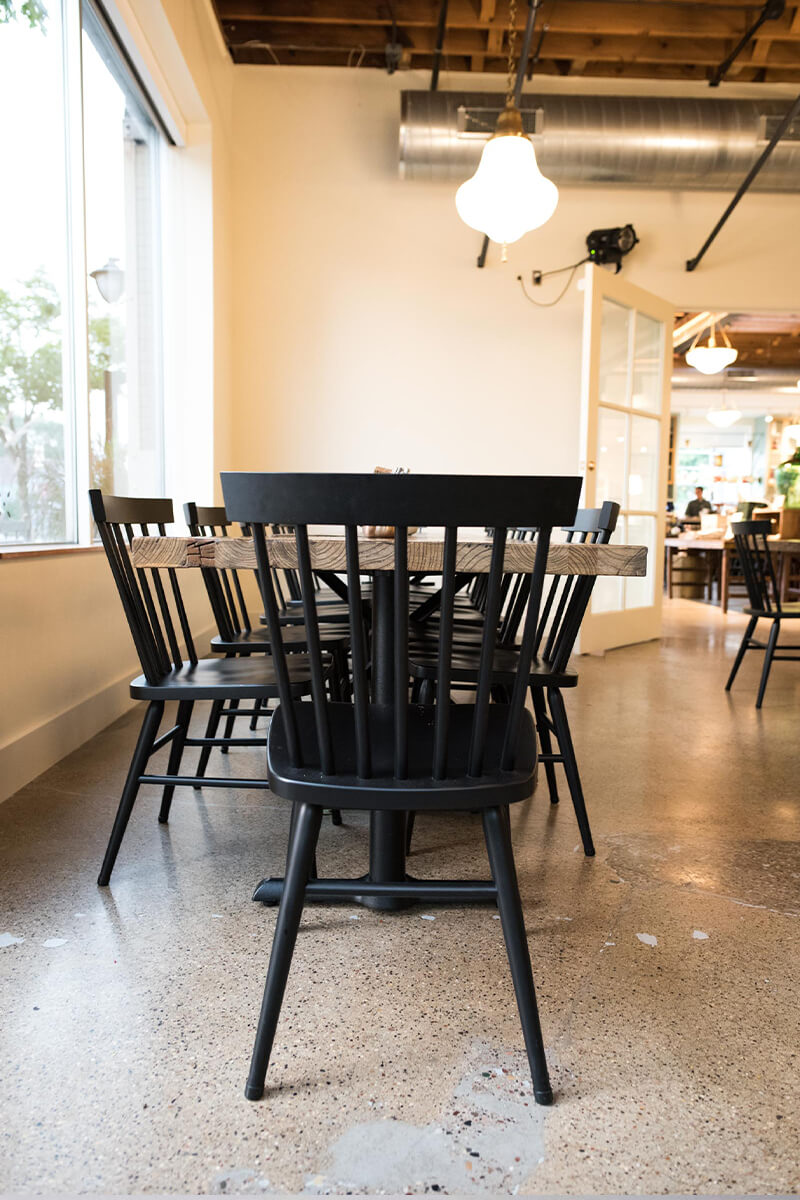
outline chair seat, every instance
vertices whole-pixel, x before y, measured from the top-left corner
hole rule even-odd
[[[263,627],[256,630],[245,630],[228,639],[216,634],[211,640],[211,648],[213,652],[229,653],[246,651],[271,653],[271,642],[268,632]],[[307,635],[305,625],[286,625],[282,634],[284,649],[293,652],[307,650]],[[323,649],[336,650],[346,650],[349,645],[347,630],[340,631],[334,627],[329,630],[323,626],[320,631],[320,641]]]
[[[527,799],[535,790],[537,753],[535,728],[530,713],[523,710],[517,758],[514,771],[491,770],[491,763],[499,763],[508,714],[507,705],[490,705],[483,773],[477,780],[466,775],[474,706],[456,704],[450,708],[448,779],[432,780],[434,708],[410,704],[408,711],[408,780],[394,780],[394,730],[392,708],[372,705],[368,709],[372,771],[371,779],[358,778],[356,762],[355,709],[351,704],[328,704],[336,776],[323,776],[319,763],[313,704],[293,704],[304,766],[292,767],[287,745],[283,706],[278,706],[270,725],[267,752],[270,787],[273,793],[286,799],[324,806],[350,809],[430,811],[468,809],[509,804]]]
[[[757,609],[749,606],[744,608],[743,611],[752,616],[762,617],[766,619],[795,619],[800,618],[800,602],[791,602],[782,604],[780,613],[774,610],[769,612],[763,609]]]
[[[272,660],[265,657],[201,659],[195,666],[188,664],[167,673],[155,683],[150,683],[143,674],[132,681],[130,689],[131,698],[157,700],[272,699],[278,696],[277,678]],[[310,693],[310,674],[307,656],[299,654],[287,656],[287,664],[292,692],[299,697]],[[323,664],[326,670],[330,670],[331,656],[324,656]]]
[[[459,644],[456,638],[454,642],[451,663],[451,677],[454,683],[476,683],[480,664],[480,645]],[[435,679],[438,666],[438,650],[436,640],[411,641],[409,648],[409,667],[411,676],[418,679]],[[528,684],[537,687],[575,687],[578,682],[578,672],[569,666],[557,672],[544,660],[532,661]],[[519,651],[515,648],[496,647],[492,668],[492,682],[496,684],[514,684]]]

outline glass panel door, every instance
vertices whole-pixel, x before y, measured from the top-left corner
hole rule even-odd
[[[634,579],[599,578],[581,632],[581,650],[598,651],[658,636],[660,631],[663,526],[666,488],[672,305],[590,264],[586,270],[585,287],[582,437],[585,478],[584,504],[593,508],[608,500],[619,502],[621,513],[614,541],[648,547],[648,576]]]

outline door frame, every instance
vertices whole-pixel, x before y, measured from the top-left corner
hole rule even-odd
[[[580,469],[584,476],[583,505],[596,508],[596,472],[603,302],[608,300],[662,322],[664,330],[662,350],[661,410],[657,418],[646,411],[604,402],[603,406],[621,412],[658,420],[660,429],[655,548],[646,568],[653,579],[653,604],[645,607],[593,614],[591,601],[581,628],[580,653],[594,653],[659,637],[661,629],[665,526],[673,347],[672,341],[675,307],[670,301],[647,291],[590,262],[583,271],[584,301],[581,386]],[[641,513],[622,505],[622,515],[652,515],[651,509]]]

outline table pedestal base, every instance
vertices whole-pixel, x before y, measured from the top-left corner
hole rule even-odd
[[[497,893],[493,880],[420,880],[406,874],[403,882],[375,882],[366,875],[358,878],[346,879],[312,879],[306,886],[305,898],[307,902],[348,902],[362,904],[366,906],[396,909],[417,902],[454,904],[475,903],[496,903]],[[252,898],[267,905],[276,905],[280,902],[284,882],[282,878],[266,878],[257,885]]]

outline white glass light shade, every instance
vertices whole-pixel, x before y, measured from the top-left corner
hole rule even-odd
[[[728,428],[741,418],[742,414],[738,409],[730,409],[723,406],[722,408],[709,410],[706,416],[709,422],[718,428]]]
[[[705,375],[717,374],[733,363],[738,356],[738,352],[735,348],[727,346],[697,346],[691,348],[685,355],[687,363]]]
[[[551,217],[558,203],[558,188],[542,175],[537,163],[533,144],[527,136],[516,134],[498,134],[487,142],[475,174],[458,188],[455,200],[459,216],[470,227],[487,235],[492,241],[502,244],[512,244],[528,232],[541,226]]]
[[[111,257],[103,267],[91,272],[90,276],[94,278],[102,298],[108,303],[115,303],[121,296],[124,289],[125,276],[117,258]]]

